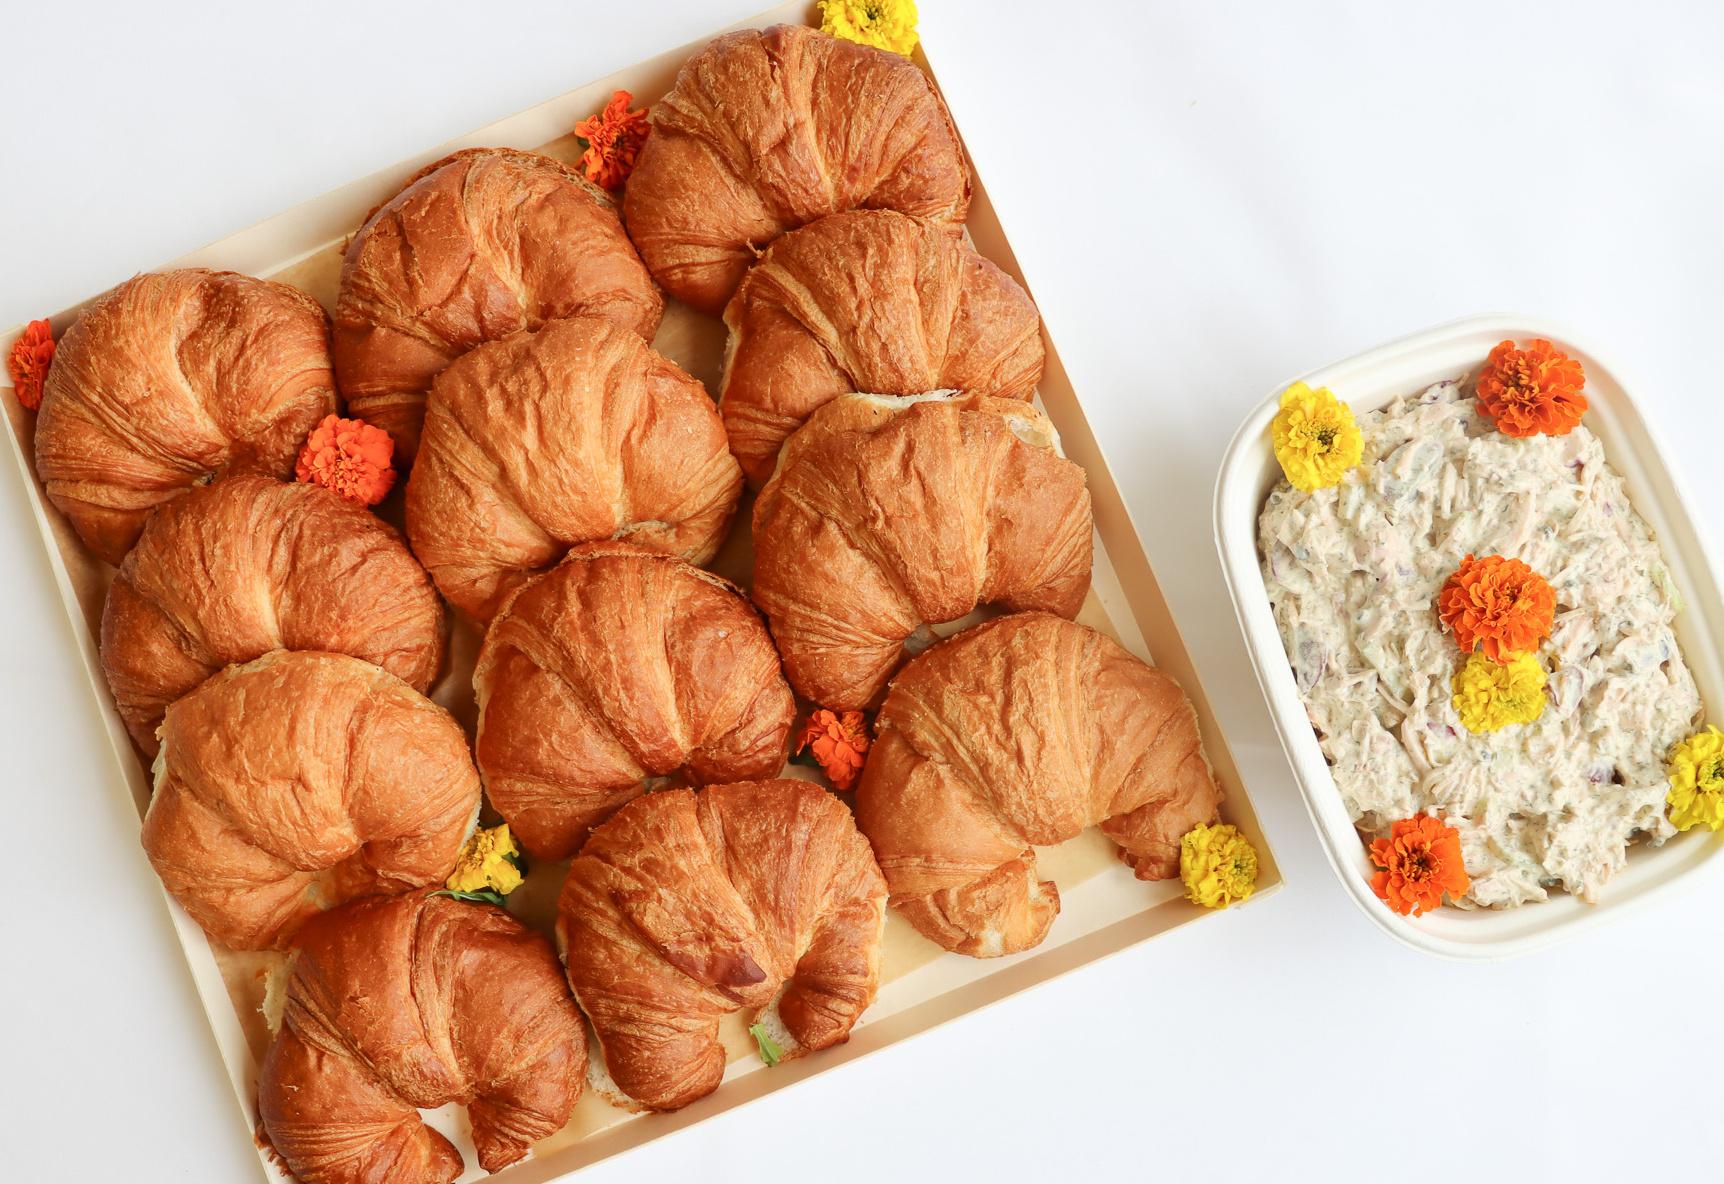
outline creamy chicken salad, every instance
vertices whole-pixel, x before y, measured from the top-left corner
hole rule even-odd
[[[1565,436],[1510,437],[1498,432],[1459,381],[1447,381],[1360,418],[1365,458],[1337,487],[1301,494],[1282,480],[1269,497],[1258,524],[1265,583],[1301,695],[1348,810],[1367,839],[1386,835],[1392,823],[1424,810],[1458,828],[1471,888],[1460,905],[1502,907],[1543,900],[1559,886],[1591,902],[1625,862],[1628,844],[1642,837],[1659,844],[1676,832],[1665,818],[1666,755],[1698,722],[1702,704],[1671,627],[1681,601],[1651,532],[1584,423]],[[1537,721],[1478,735],[1465,730],[1451,705],[1451,679],[1464,658],[1434,609],[1438,590],[1468,554],[1518,557],[1547,579],[1557,595],[1555,627],[1537,655],[1549,673],[1549,703]]]

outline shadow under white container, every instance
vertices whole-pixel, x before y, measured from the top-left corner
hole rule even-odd
[[[1595,906],[1560,891],[1546,901],[1503,910],[1441,908],[1416,918],[1396,915],[1372,893],[1373,870],[1304,709],[1262,579],[1257,534],[1260,511],[1281,473],[1272,448],[1270,427],[1283,384],[1249,415],[1228,448],[1218,480],[1214,511],[1218,550],[1241,629],[1274,723],[1330,862],[1355,901],[1386,933],[1428,953],[1463,959],[1498,958],[1531,951],[1619,915],[1699,870],[1724,848],[1724,834],[1692,829],[1655,848],[1645,841],[1632,845],[1626,868],[1607,884]],[[1568,333],[1534,319],[1508,315],[1485,315],[1441,325],[1300,376],[1312,388],[1327,387],[1361,415],[1437,382],[1475,372],[1498,341],[1548,338],[1582,363],[1587,377],[1587,425],[1601,440],[1607,460],[1623,478],[1634,507],[1650,525],[1685,603],[1673,626],[1713,723],[1724,723],[1724,613],[1718,557],[1703,536],[1678,478],[1664,463],[1665,451],[1633,401],[1620,374]]]

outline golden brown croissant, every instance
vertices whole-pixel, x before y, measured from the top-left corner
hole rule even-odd
[[[538,332],[525,332],[473,349],[438,377],[427,409],[421,454],[408,482],[406,528],[412,547],[448,600],[482,622],[490,620],[511,590],[554,563],[576,542],[618,538],[701,564],[711,558],[726,535],[743,483],[713,402],[699,382],[648,347],[638,335],[601,320],[579,318],[547,322]]]
[[[370,218],[347,248],[334,318],[334,361],[343,394],[353,412],[392,434],[400,463],[411,463],[418,448],[425,397],[434,377],[453,360],[476,345],[562,317],[584,315],[604,318],[651,339],[663,313],[663,301],[634,250],[607,195],[567,166],[547,157],[502,147],[461,151],[424,168]]]
[[[839,395],[858,391],[884,395],[912,395],[943,389],[1029,400],[1039,379],[1044,359],[1039,317],[1031,299],[1007,274],[966,245],[959,224],[913,218],[889,211],[863,210],[829,216],[778,238],[748,272],[724,313],[730,336],[720,406],[733,451],[756,488],[769,476],[781,444],[817,408]]]
[[[452,716],[392,675],[364,661],[338,654],[279,651],[221,673],[169,707],[163,723],[153,794],[142,832],[143,846],[164,885],[213,939],[237,950],[280,947],[310,916],[361,895],[398,893],[442,882],[452,870],[478,815],[481,788],[462,729]]]
[[[681,560],[615,542],[578,546],[554,569],[520,589],[492,622],[473,675],[481,715],[475,751],[489,799],[531,855],[558,860],[574,854],[590,828],[647,788],[647,780],[684,771],[696,783],[767,777],[783,768],[796,707],[765,625],[740,591],[726,581]]]
[[[652,108],[652,129],[627,185],[623,208],[628,230],[653,276],[673,295],[711,315],[719,314],[759,250],[781,233],[829,214],[857,208],[888,209],[942,220],[963,221],[969,205],[969,178],[960,142],[938,92],[916,66],[899,55],[838,39],[804,26],[739,31],[716,39],[683,65],[671,92]]]
[[[1057,454],[1057,439],[1042,413],[1022,402],[976,397],[884,398],[851,395],[829,403],[786,443],[776,473],[755,503],[753,597],[768,618],[793,688],[820,705],[838,710],[871,708],[906,655],[905,643],[925,625],[958,620],[983,603],[1075,616],[1089,588],[1093,523],[1083,469]]]
[[[773,780],[652,793],[631,802],[595,831],[570,867],[559,903],[558,933],[574,993],[593,1025],[611,1078],[624,1093],[654,1110],[678,1109],[716,1089],[727,1061],[717,1034],[720,1018],[736,1010],[763,1011],[777,998],[778,1021],[799,1050],[817,1051],[843,1042],[876,993],[887,886],[844,804],[806,781]]]
[[[156,752],[156,729],[167,706],[224,666],[245,661],[279,648],[344,652],[381,666],[423,693],[442,666],[446,612],[425,573],[391,526],[322,487],[250,476],[230,478],[183,496],[156,513],[118,572],[104,605],[100,647],[103,666],[121,718],[144,753]]]
[[[36,468],[48,495],[98,558],[118,565],[155,507],[223,473],[253,471],[287,478],[311,428],[338,408],[330,366],[328,320],[317,302],[293,287],[232,273],[189,269],[136,276],[93,303],[62,338],[49,371],[35,437]]]
[[[586,1034],[549,942],[493,906],[416,895],[358,900],[305,926],[285,994],[284,1021],[260,1068],[258,1091],[262,1124],[271,1145],[303,1184],[449,1184],[464,1172],[461,1157],[444,1136],[425,1125],[417,1111],[457,1101],[465,1106],[482,1169],[493,1173],[524,1157],[531,1145],[565,1126],[585,1084]]]
[[[910,662],[894,680],[882,710],[857,796],[857,817],[892,888],[892,903],[918,930],[950,950],[981,957],[1019,952],[1041,942],[1060,907],[1056,885],[1037,879],[1034,846],[1059,843],[1098,822],[1142,880],[1176,875],[1180,838],[1194,826],[1215,821],[1221,796],[1203,751],[1194,709],[1176,682],[1092,629],[1043,613],[1024,613],[995,619],[941,642]]]

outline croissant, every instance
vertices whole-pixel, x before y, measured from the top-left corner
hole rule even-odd
[[[1057,439],[1042,413],[1022,402],[974,397],[890,398],[851,396],[831,401],[787,442],[776,473],[755,503],[753,597],[768,618],[792,686],[806,698],[836,710],[871,708],[906,655],[906,644],[928,624],[957,620],[984,603],[1074,616],[1088,593],[1092,554],[1092,519],[1083,470],[1057,453]]]
[[[796,707],[765,626],[738,588],[681,560],[621,544],[603,543],[578,546],[554,569],[519,590],[490,625],[473,678],[481,713],[475,752],[489,799],[532,856],[558,860],[574,854],[590,828],[647,788],[647,780],[683,771],[696,783],[766,777],[781,770]]]
[[[370,217],[346,250],[334,320],[334,362],[343,393],[353,413],[391,433],[401,463],[410,463],[417,452],[426,394],[435,376],[457,357],[478,344],[564,316],[598,316],[651,339],[662,317],[663,302],[628,238],[609,198],[575,171],[548,157],[498,147],[460,151],[424,168]]]
[[[88,307],[60,341],[46,384],[35,435],[36,467],[48,495],[92,552],[108,563],[119,564],[154,508],[223,473],[251,471],[287,478],[309,431],[337,406],[330,361],[327,317],[317,302],[293,287],[227,272],[187,269],[134,277]]]
[[[887,886],[844,804],[806,781],[769,780],[654,793],[634,800],[596,829],[570,867],[558,905],[558,931],[572,988],[596,1033],[611,1079],[624,1094],[655,1110],[675,1110],[717,1089],[727,1058],[718,1037],[719,1019],[733,1011],[765,1012],[776,998],[777,1021],[791,1056],[840,1044],[876,995]]]
[[[141,833],[144,849],[166,888],[213,939],[235,950],[280,947],[316,912],[361,895],[399,893],[444,880],[456,863],[480,807],[480,784],[461,728],[451,715],[384,670],[346,655],[279,651],[221,673],[169,707],[163,723],[154,792]]]
[[[405,496],[408,540],[446,598],[482,622],[490,620],[510,591],[555,562],[575,543],[617,538],[703,564],[714,555],[726,535],[743,483],[714,405],[699,382],[649,348],[638,335],[600,320],[576,317],[475,348],[437,378],[427,411],[422,448]]]
[[[863,210],[829,216],[778,238],[746,275],[724,314],[731,335],[719,404],[733,450],[755,488],[766,480],[782,443],[813,411],[836,396],[856,391],[887,395],[911,395],[945,389],[1029,400],[1039,379],[1044,359],[1039,317],[1030,297],[1002,270],[973,251],[964,241],[960,225],[909,217],[889,211]]]
[[[946,108],[926,75],[900,55],[838,39],[806,27],[782,25],[727,34],[709,44],[680,68],[673,90],[651,109],[652,129],[626,187],[623,210],[629,232],[651,272],[669,293],[710,315],[718,315],[759,251],[777,235],[823,216],[856,208],[888,209],[941,220],[962,221],[967,213],[970,183],[962,148]]]
[[[494,906],[419,895],[357,901],[313,921],[301,931],[298,953],[286,985],[282,1024],[259,1069],[258,1094],[263,1132],[301,1184],[450,1184],[463,1174],[463,1160],[445,1137],[422,1122],[418,1111],[456,1101],[465,1105],[481,1168],[493,1173],[523,1158],[532,1144],[564,1127],[584,1087],[587,1060],[585,1031],[549,942]]]
[[[1014,953],[1039,945],[1060,908],[1057,887],[1037,879],[1034,846],[1060,843],[1098,822],[1142,880],[1176,875],[1181,837],[1195,825],[1215,822],[1221,796],[1203,751],[1195,711],[1176,682],[1096,631],[1048,614],[1032,612],[997,618],[937,644],[910,662],[896,678],[876,721],[876,735],[856,797],[857,820],[875,850],[899,911],[921,932],[947,949],[979,957]]]
[[[136,743],[148,756],[156,752],[156,729],[167,706],[221,668],[280,648],[343,652],[383,667],[421,693],[429,688],[442,664],[446,615],[430,581],[394,530],[369,512],[314,484],[290,484],[249,476],[230,478],[177,499],[157,512],[118,571],[104,605],[100,635],[100,658],[119,713]]]

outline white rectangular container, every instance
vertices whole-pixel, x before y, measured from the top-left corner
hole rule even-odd
[[[1644,843],[1632,847],[1626,868],[1605,888],[1596,906],[1559,892],[1548,901],[1506,910],[1440,908],[1417,918],[1395,915],[1370,890],[1372,868],[1310,725],[1269,602],[1259,563],[1258,519],[1270,491],[1282,475],[1271,444],[1270,427],[1283,384],[1250,414],[1229,446],[1219,477],[1213,506],[1217,547],[1244,638],[1280,738],[1330,862],[1353,899],[1381,928],[1407,944],[1430,953],[1464,959],[1502,958],[1536,949],[1626,911],[1701,868],[1724,848],[1724,833],[1689,831],[1656,848]],[[1651,526],[1686,605],[1675,621],[1675,632],[1714,723],[1724,719],[1724,613],[1718,557],[1701,534],[1677,476],[1666,467],[1659,441],[1641,415],[1619,373],[1568,333],[1530,318],[1487,314],[1441,325],[1300,376],[1311,388],[1327,387],[1359,414],[1381,408],[1394,398],[1476,370],[1499,341],[1549,338],[1582,363],[1587,377],[1587,425],[1602,441],[1608,462],[1623,476],[1634,507]]]

